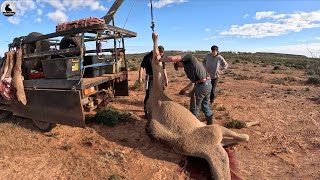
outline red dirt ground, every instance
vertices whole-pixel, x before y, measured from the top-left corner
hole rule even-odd
[[[320,106],[319,102],[320,94],[320,87],[308,86],[302,83],[307,79],[302,71],[287,69],[271,74],[272,66],[262,67],[255,64],[231,64],[229,73],[223,75],[218,85],[217,98],[213,107],[217,123],[221,124],[229,118],[245,121],[260,121],[259,125],[234,131],[249,134],[250,142],[240,144],[233,147],[239,171],[239,176],[243,179],[320,179]],[[85,129],[59,125],[49,133],[43,133],[37,130],[29,119],[16,118],[0,122],[0,179],[144,179],[191,179],[188,174],[182,170],[178,163],[185,158],[167,147],[149,139],[144,130],[146,119],[132,117],[125,123],[121,123],[114,128],[90,123]],[[112,104],[115,108],[132,112],[137,116],[143,116],[143,100],[145,92],[141,90],[130,91],[130,97],[117,97]],[[167,92],[172,99],[187,107],[189,106],[189,97],[178,95],[179,90],[189,82],[182,71],[176,72],[168,65],[168,72],[170,83]],[[137,78],[138,71],[131,71],[129,84],[131,88]],[[285,77],[294,77],[294,82],[281,79]],[[236,80],[240,73],[244,79]]]

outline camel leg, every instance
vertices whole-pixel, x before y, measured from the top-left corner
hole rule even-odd
[[[151,135],[152,136],[158,140],[160,140],[168,143],[176,141],[175,140],[175,138],[176,136],[157,121],[158,120],[151,119],[148,123],[148,130]]]
[[[175,145],[175,148],[182,154],[190,156],[199,157],[206,159],[210,166],[213,179],[222,180],[229,180],[231,179],[228,156],[226,152],[220,144],[222,137],[220,130],[218,126],[204,126],[195,130],[187,136],[179,139]]]
[[[17,92],[16,91],[17,98],[22,104],[26,105],[27,103],[27,101],[24,89],[23,81],[24,79],[21,73],[22,55],[22,49],[20,48],[18,48],[16,53],[16,61],[14,66],[14,70],[13,81],[12,83],[15,88],[16,88]]]
[[[6,56],[4,64],[3,63],[4,68],[3,73],[1,77],[1,79],[2,81],[5,77],[7,73],[9,66],[10,58],[11,58],[10,54],[11,52],[10,51],[6,53]]]
[[[231,180],[231,176],[230,171],[228,154],[220,144],[216,145],[212,145],[210,149],[211,150],[203,153],[205,153],[204,158],[206,159],[209,164],[211,168],[212,179],[219,180]]]
[[[229,137],[224,137],[221,142],[220,144],[224,147],[226,147],[230,145],[234,145],[239,143],[239,140],[234,139]]]
[[[12,78],[12,73],[14,62],[14,58],[15,54],[14,53],[10,53],[10,59],[9,57],[10,61],[7,63],[9,63],[7,72],[6,73],[5,78]]]
[[[5,65],[7,57],[3,57],[5,58],[2,58],[2,60],[0,72],[0,80],[1,78],[4,73]]]
[[[222,126],[219,128],[221,128],[222,136],[225,137],[230,137],[236,139],[234,140],[243,141],[249,141],[249,136],[245,134],[239,134]]]

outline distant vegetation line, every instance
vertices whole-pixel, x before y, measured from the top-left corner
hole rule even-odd
[[[243,63],[247,63],[249,62],[261,65],[262,66],[269,66],[267,65],[276,66],[282,66],[304,70],[309,79],[311,84],[320,84],[320,58],[309,58],[305,56],[301,55],[297,55],[274,53],[269,53],[259,52],[255,53],[237,52],[232,52],[221,52],[221,54],[226,60],[230,64]],[[129,66],[136,70],[138,69],[143,58],[148,52],[144,53],[128,54],[126,56],[129,61]],[[188,53],[195,55],[201,62],[205,56],[205,55],[209,53],[208,51],[165,51],[165,56],[178,55],[182,55]]]

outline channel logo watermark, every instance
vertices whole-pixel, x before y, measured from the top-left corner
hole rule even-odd
[[[2,15],[9,16],[13,16],[16,12],[16,3],[13,1],[6,1],[2,3],[1,8],[1,12],[4,14]]]

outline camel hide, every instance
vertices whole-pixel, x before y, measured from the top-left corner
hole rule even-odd
[[[22,75],[21,67],[22,63],[22,50],[21,48],[17,48],[16,55],[16,62],[14,66],[13,81],[12,83],[16,90],[16,94],[18,101],[25,105],[27,104],[27,101],[24,89],[23,81],[24,79]]]
[[[1,74],[0,89],[0,93],[2,97],[6,100],[12,100],[14,97],[13,89],[12,84],[12,79],[11,75],[13,67],[15,54],[13,51],[10,51],[5,53],[6,59],[5,57],[5,62],[3,62],[1,69]]]
[[[146,126],[147,133],[154,138],[169,145],[179,153],[184,155],[198,157],[206,159],[211,168],[212,178],[218,180],[231,180],[228,155],[222,146],[231,143],[235,143],[249,140],[249,136],[245,134],[238,134],[224,127],[215,124],[213,125],[206,125],[198,120],[188,109],[170,99],[164,92],[162,88],[163,84],[162,63],[157,60],[157,53],[159,55],[157,39],[154,42],[154,55],[152,63],[154,81],[150,97],[147,104],[147,110],[152,113],[148,117],[148,122]]]

